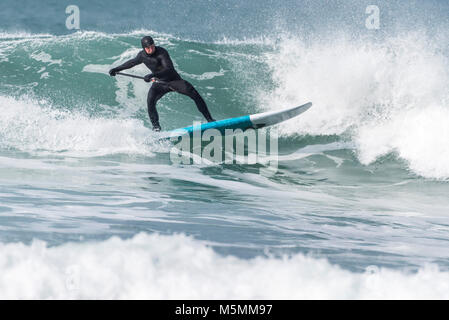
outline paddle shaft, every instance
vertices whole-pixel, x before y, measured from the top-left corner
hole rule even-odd
[[[126,73],[118,72],[116,74],[130,77],[144,80],[144,77],[139,76]]]
[[[116,74],[130,77],[143,80],[146,78],[139,76],[126,73],[118,72]],[[155,82],[163,84],[167,84],[168,83],[163,81],[157,80],[155,81],[153,82]]]

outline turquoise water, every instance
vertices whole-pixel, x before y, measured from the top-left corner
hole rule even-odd
[[[441,1],[413,2],[406,6],[398,2],[380,2],[382,27],[376,31],[364,28],[366,2],[266,1],[240,3],[231,1],[163,2],[154,15],[155,2],[146,1],[139,7],[127,8],[125,3],[111,1],[107,7],[96,1],[80,1],[81,31],[65,29],[67,1],[49,1],[39,4],[2,1],[0,13],[0,263],[0,297],[149,298],[321,298],[424,297],[447,298],[448,268],[449,192],[448,69],[447,36],[441,32],[447,25],[448,4]],[[301,116],[276,126],[279,133],[278,171],[272,177],[259,174],[267,164],[228,164],[224,163],[176,165],[170,160],[171,144],[161,143],[151,129],[146,109],[146,95],[150,84],[135,79],[107,76],[107,70],[138,54],[140,37],[149,34],[170,53],[180,75],[193,84],[204,97],[214,118],[221,119],[286,108],[312,101],[314,106]],[[163,129],[185,127],[203,119],[190,99],[171,93],[157,103]],[[74,269],[78,280],[75,290],[65,284]],[[143,65],[128,71],[141,76],[148,72]],[[243,287],[234,287],[228,280],[237,276]]]

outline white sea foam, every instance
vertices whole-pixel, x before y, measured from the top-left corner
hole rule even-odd
[[[432,44],[423,34],[415,33],[375,42],[371,41],[357,41],[340,38],[327,42],[318,41],[307,44],[294,38],[286,38],[279,44],[275,54],[266,53],[266,62],[272,69],[272,76],[277,88],[272,92],[261,92],[261,104],[270,109],[279,109],[310,101],[315,104],[307,113],[282,125],[280,129],[283,134],[298,134],[327,135],[349,133],[357,145],[357,152],[362,163],[367,164],[386,154],[394,152],[409,163],[412,171],[426,177],[445,179],[449,178],[449,131],[447,127],[449,120],[449,84],[448,59],[436,44]]]
[[[95,118],[76,112],[59,111],[50,107],[43,101],[36,101],[32,99],[23,98],[19,100],[9,97],[0,96],[0,104],[2,108],[2,116],[0,120],[0,143],[2,147],[11,147],[26,151],[44,150],[49,151],[67,151],[75,154],[80,153],[84,155],[98,155],[116,153],[136,153],[152,155],[145,143],[151,134],[149,130],[143,126],[142,122],[135,119],[121,119]]]
[[[62,61],[61,59],[57,59],[57,60],[52,59],[51,55],[45,52],[41,51],[36,51],[38,52],[34,52],[29,56],[33,59],[44,63],[48,63],[48,67],[49,66],[53,64],[57,64],[60,66],[62,65]]]
[[[186,76],[192,78],[196,80],[209,80],[213,79],[217,77],[220,77],[225,75],[225,70],[221,69],[220,70],[219,72],[206,72],[202,74],[199,75],[187,73],[188,72],[181,72],[179,73],[183,76]]]
[[[23,31],[0,31],[0,39],[6,39],[25,38],[32,38],[30,39],[43,38],[52,37],[52,35],[51,34],[47,34],[31,33]]]
[[[49,248],[43,241],[34,241],[30,246],[20,243],[0,244],[0,298],[5,299],[229,299],[449,299],[449,273],[441,271],[434,265],[425,266],[415,273],[379,268],[372,266],[364,273],[354,273],[343,269],[324,260],[298,254],[281,258],[257,258],[245,260],[230,256],[220,256],[203,243],[183,235],[163,236],[155,234],[149,235],[141,233],[126,241],[115,237],[102,242],[80,243],[71,243]]]

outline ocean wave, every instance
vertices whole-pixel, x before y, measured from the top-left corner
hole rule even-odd
[[[48,33],[32,33],[24,31],[0,31],[0,39],[4,40],[22,38],[28,39],[33,38],[43,38],[52,37],[52,35]]]
[[[37,101],[34,99],[22,97],[21,99],[0,96],[0,104],[2,108],[2,116],[0,120],[0,147],[5,148],[13,148],[24,151],[41,151],[64,152],[68,154],[89,156],[118,153],[130,153],[151,155],[150,147],[146,144],[152,132],[144,127],[141,121],[134,119],[124,119],[100,117],[90,117],[80,112],[71,112],[58,110],[52,107],[44,100]]]
[[[324,136],[329,135],[343,136],[355,143],[358,160],[367,166],[390,153],[405,161],[412,173],[428,178],[445,180],[449,178],[449,166],[447,162],[449,151],[449,134],[446,127],[449,117],[449,88],[448,56],[442,45],[420,32],[398,34],[380,39],[355,39],[342,35],[331,40],[318,38],[305,41],[298,36],[282,32],[278,38],[262,37],[239,40],[225,38],[221,41],[207,42],[185,39],[151,30],[141,29],[128,32],[111,34],[94,31],[83,31],[61,36],[40,35],[34,38],[22,33],[3,34],[0,43],[0,61],[17,71],[17,54],[23,54],[17,43],[25,43],[25,53],[34,60],[15,76],[34,81],[43,94],[54,97],[53,105],[75,101],[81,105],[92,105],[90,100],[114,102],[122,106],[119,117],[146,117],[145,104],[148,84],[124,77],[109,78],[104,75],[111,66],[119,64],[135,55],[139,48],[139,36],[151,33],[159,43],[168,46],[177,69],[205,95],[216,118],[224,118],[297,105],[306,101],[312,101],[314,105],[308,112],[279,126],[280,134],[286,137],[298,135]],[[193,112],[192,121],[197,114],[195,108],[185,110],[186,101],[175,95],[161,100],[158,106],[163,125],[172,128],[185,126],[185,116]],[[87,84],[86,77],[108,89],[97,91]],[[142,65],[129,72],[142,75],[147,71]],[[66,52],[77,49],[72,61],[66,60]],[[110,55],[104,56],[104,48],[112,48]],[[101,107],[94,105],[91,113],[96,114]],[[111,93],[111,83],[115,85],[115,95]],[[87,102],[79,101],[79,96],[87,97]],[[58,96],[64,83],[64,95]],[[67,86],[72,89],[67,95]]]
[[[322,259],[300,254],[280,257],[260,257],[244,260],[231,256],[222,256],[216,253],[205,243],[180,234],[169,236],[142,233],[126,240],[114,237],[104,241],[81,243],[69,243],[49,248],[45,242],[36,240],[29,245],[21,243],[0,244],[0,298],[5,299],[210,299],[448,299],[449,273],[440,271],[436,265],[425,265],[416,272],[401,271],[369,266],[364,273],[355,273],[345,270]]]
[[[341,38],[330,41],[321,41],[306,43],[293,37],[285,38],[277,47],[276,51],[266,53],[266,63],[271,69],[271,75],[276,87],[271,91],[259,91],[260,105],[270,110],[283,108],[287,105],[294,105],[301,101],[311,101],[315,104],[307,113],[280,126],[281,133],[285,135],[305,134],[316,135],[348,135],[356,143],[359,160],[364,164],[368,164],[389,153],[395,154],[406,161],[413,172],[428,178],[445,179],[449,178],[449,143],[449,133],[447,129],[449,118],[449,85],[448,58],[437,43],[431,42],[423,33],[416,33],[392,37],[378,41],[358,41]]]

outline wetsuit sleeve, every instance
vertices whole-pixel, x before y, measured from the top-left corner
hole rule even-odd
[[[162,70],[157,72],[153,73],[153,76],[157,78],[163,78],[171,75],[175,71],[172,60],[171,59],[167,51],[165,49],[161,55],[161,64]]]
[[[141,54],[140,52],[135,58],[129,60],[121,65],[117,67],[116,68],[117,71],[119,71],[131,68],[142,63]]]

